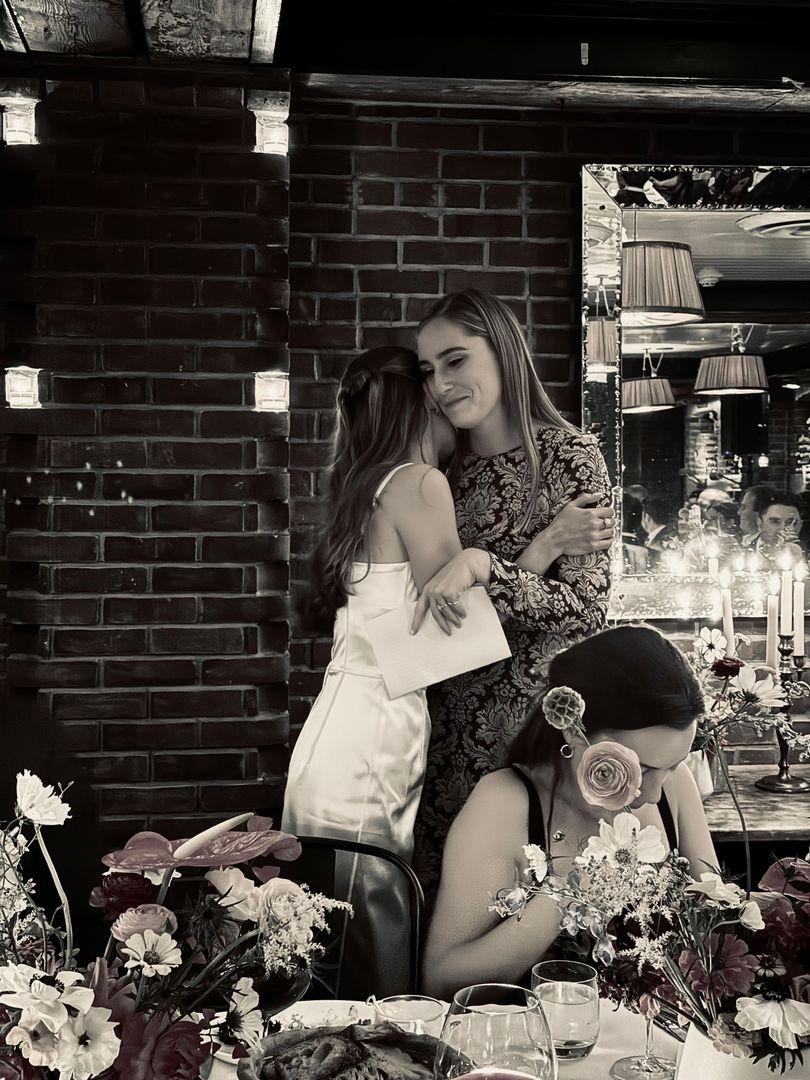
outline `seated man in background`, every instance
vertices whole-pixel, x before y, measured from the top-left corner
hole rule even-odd
[[[804,559],[804,553],[797,541],[802,525],[800,504],[798,498],[791,494],[774,493],[771,501],[757,514],[758,530],[750,546],[763,560],[767,567],[779,568],[779,559],[785,553],[789,554],[794,564]]]
[[[675,512],[667,500],[655,496],[646,498],[642,506],[641,525],[646,535],[644,545],[648,552],[648,570],[655,570],[660,566],[662,553],[676,544],[678,539],[678,531]]]
[[[759,534],[759,516],[778,496],[777,491],[767,485],[760,484],[749,487],[743,494],[739,506],[740,541],[741,547],[748,548],[755,544]]]

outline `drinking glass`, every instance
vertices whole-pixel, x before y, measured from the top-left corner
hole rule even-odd
[[[560,1062],[583,1058],[591,1052],[597,1040],[599,1032],[599,1000],[596,970],[588,964],[572,961],[544,961],[533,966],[531,982],[532,989],[541,1002],[550,1028],[557,1056]]]
[[[557,1067],[554,1046],[541,1003],[534,993],[522,987],[509,984],[478,984],[460,990],[453,998],[443,1026],[434,1064],[434,1080],[557,1080]]]
[[[676,1072],[676,1061],[669,1059],[660,1059],[655,1055],[653,1047],[654,1024],[652,1019],[646,1018],[646,1040],[645,1051],[643,1055],[630,1056],[619,1059],[611,1065],[610,1076],[615,1080],[673,1080]]]
[[[417,1034],[426,1034],[438,1037],[441,1030],[445,1009],[445,1005],[437,999],[421,995],[395,995],[380,999],[369,997],[367,1003],[373,1007],[375,1022],[387,1021],[395,1024],[404,1030]]]

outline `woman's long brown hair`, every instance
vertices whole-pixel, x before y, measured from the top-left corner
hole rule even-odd
[[[540,485],[540,465],[535,428],[541,423],[575,433],[577,429],[563,418],[552,402],[537,375],[529,348],[520,325],[510,308],[500,298],[472,289],[446,295],[438,301],[419,325],[419,330],[436,318],[444,318],[465,329],[468,333],[485,338],[491,346],[500,366],[503,400],[508,416],[517,422],[521,442],[529,468],[530,488],[528,506],[519,527],[524,529],[532,518]],[[448,478],[453,488],[463,459],[469,452],[469,433],[458,429],[456,447],[448,469]]]
[[[379,484],[390,470],[405,461],[409,448],[424,433],[428,419],[417,355],[410,349],[394,346],[372,349],[354,359],[348,367],[339,387],[329,482],[328,521],[313,558],[310,596],[306,611],[309,623],[327,627],[349,595],[353,565],[362,549],[366,548],[367,573],[371,562],[369,527],[375,508],[374,495]]]

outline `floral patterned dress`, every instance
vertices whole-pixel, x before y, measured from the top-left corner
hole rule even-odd
[[[437,888],[445,839],[449,826],[480,778],[503,765],[507,747],[523,721],[528,706],[542,686],[548,661],[557,652],[604,627],[610,586],[608,552],[560,558],[542,575],[520,568],[515,561],[535,536],[547,527],[566,503],[584,493],[602,493],[605,507],[611,504],[611,487],[606,467],[593,436],[542,426],[536,433],[541,466],[541,482],[533,516],[525,529],[518,528],[528,503],[530,480],[524,449],[519,447],[488,457],[469,456],[464,460],[454,493],[458,531],[463,547],[481,547],[491,554],[491,579],[487,590],[502,620],[513,658],[448,680],[427,691],[432,730],[425,783],[415,833],[415,868],[431,902]]]

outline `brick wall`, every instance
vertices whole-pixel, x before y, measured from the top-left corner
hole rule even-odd
[[[414,323],[440,293],[475,285],[506,298],[528,331],[541,377],[554,400],[572,419],[579,419],[581,165],[594,162],[731,163],[808,163],[801,136],[810,134],[807,118],[733,115],[610,111],[601,114],[513,109],[328,100],[301,96],[293,102],[291,173],[291,369],[293,374],[291,428],[291,574],[294,596],[302,587],[320,511],[318,469],[325,461],[337,379],[350,356],[360,349],[388,342],[414,343]],[[303,723],[329,654],[329,640],[308,638],[293,624],[289,712],[294,732]],[[691,642],[692,625],[667,626]],[[759,633],[759,623],[741,629]],[[771,755],[769,747],[749,752]]]
[[[286,74],[210,68],[186,73],[116,64],[40,69],[39,145],[1,148],[3,366],[26,364],[46,369],[46,406],[39,410],[0,410],[5,456],[5,570],[9,583],[4,740],[14,749],[4,766],[8,780],[16,767],[37,763],[50,780],[75,780],[94,851],[147,826],[181,837],[234,812],[277,804],[286,730],[288,539],[287,416],[253,411],[253,371],[287,367],[288,283],[287,260],[288,173],[286,158],[253,152],[255,121],[244,102],[250,88],[284,88]]]

